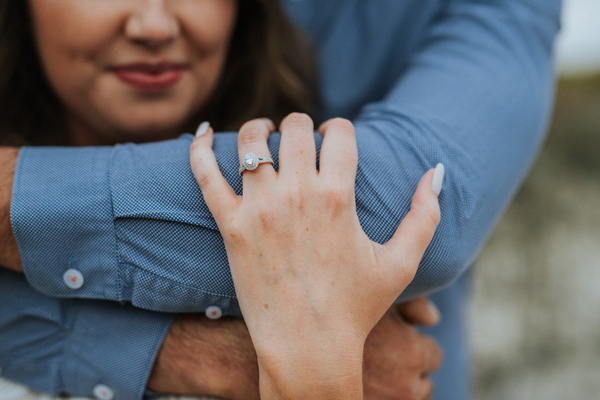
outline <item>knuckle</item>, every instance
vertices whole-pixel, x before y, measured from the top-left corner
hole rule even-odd
[[[326,185],[321,192],[321,197],[323,202],[326,207],[336,209],[340,209],[349,207],[351,202],[351,196],[353,193],[349,195],[349,191],[336,185]]]
[[[431,365],[432,371],[433,371],[437,370],[441,365],[443,358],[443,351],[436,343],[435,345],[435,349],[433,352],[433,358],[432,367]]]
[[[294,185],[288,187],[285,192],[285,203],[288,205],[289,209],[298,211],[301,213],[303,213],[306,203],[306,192],[298,185]]]
[[[265,136],[264,132],[252,125],[253,126],[249,126],[245,129],[240,130],[239,137],[238,136],[239,145],[251,145],[260,142],[264,140]]]
[[[421,236],[423,240],[429,241],[435,232],[440,221],[441,216],[440,212],[439,207],[433,207],[425,204],[416,207],[415,210],[418,216],[417,218],[421,221]]]
[[[424,382],[425,386],[423,395],[422,399],[425,400],[429,400],[433,399],[434,392],[434,388],[433,384],[429,378]]]
[[[417,397],[420,400],[429,400],[433,399],[433,395],[434,391],[433,384],[429,378],[425,378],[421,384],[422,386],[420,391],[421,395]]]
[[[432,372],[438,369],[441,363],[443,354],[441,349],[437,343],[434,339],[428,336],[422,335],[423,340],[422,344],[423,350],[422,348],[421,365],[420,367],[423,372],[428,373]]]
[[[262,209],[257,212],[257,219],[259,222],[261,228],[266,232],[272,230],[275,225],[275,218],[271,211],[266,209]]]
[[[244,245],[246,240],[246,236],[245,236],[243,227],[238,224],[234,221],[231,221],[228,225],[226,229],[222,232],[224,240],[229,243],[240,247]]]
[[[429,217],[435,229],[439,223],[441,218],[441,213],[440,208],[436,206],[437,207],[427,207],[426,210]]]
[[[202,191],[203,190],[204,191],[210,188],[210,186],[213,182],[212,177],[210,174],[202,173],[204,172],[198,172],[200,173],[196,173],[195,177]]]
[[[425,215],[427,223],[424,227],[426,228],[427,238],[429,241],[431,236],[432,237],[436,230],[439,223],[440,218],[439,213],[432,212],[429,210],[425,210]]]
[[[412,340],[407,351],[409,363],[411,368],[421,370],[424,364],[426,356],[427,338],[423,335],[415,331],[414,332],[414,340]]]
[[[201,148],[201,141],[196,138],[191,143],[190,148],[190,152],[193,153],[197,151]]]

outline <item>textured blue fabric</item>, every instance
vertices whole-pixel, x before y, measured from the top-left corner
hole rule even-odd
[[[441,322],[434,327],[421,329],[423,333],[433,336],[443,351],[443,361],[440,367],[431,377],[434,383],[436,400],[469,400],[472,395],[472,383],[470,355],[466,326],[467,301],[469,290],[470,274],[468,270],[452,285],[431,295],[430,298],[438,307],[442,316]]]
[[[290,14],[301,24],[317,45],[323,86],[323,116],[352,118],[356,127],[359,158],[356,193],[359,218],[365,231],[374,241],[385,242],[408,210],[412,194],[422,174],[438,162],[445,163],[447,174],[440,200],[443,219],[412,283],[401,298],[427,293],[451,283],[469,266],[526,173],[540,145],[550,112],[553,82],[552,45],[558,27],[560,0],[438,0],[365,2],[360,0],[286,1]],[[167,142],[99,148],[24,148],[20,153],[14,182],[11,218],[29,284],[46,296],[122,301],[155,311],[203,311],[207,305],[219,305],[226,314],[239,315],[222,241],[189,169],[188,152],[190,135]],[[214,149],[223,173],[237,191],[241,190],[235,134],[216,134]],[[101,360],[79,360],[83,370],[95,370],[109,386],[121,384],[116,371],[102,368],[111,360],[143,358],[138,348],[114,350],[108,346]],[[40,294],[24,288],[3,313],[0,332],[9,325],[20,326],[19,316],[46,307],[44,302],[29,302]],[[32,371],[11,377],[45,391],[83,394],[80,387],[52,375]],[[70,355],[58,349],[50,355],[32,354],[30,362],[45,370],[61,359],[72,362]],[[61,277],[68,268],[78,268],[86,279],[80,290],[67,289]],[[3,371],[22,364],[9,337],[0,358]],[[156,328],[145,333],[154,340],[160,340],[170,321],[156,319]],[[140,319],[154,314],[140,312],[140,317],[121,320],[126,329],[139,330]],[[68,300],[48,300],[48,307],[76,307]],[[80,314],[94,324],[103,320],[91,311]],[[108,315],[114,305],[98,305],[93,311]],[[49,342],[58,334],[51,330],[36,333]],[[272,154],[277,155],[278,135],[269,140]],[[121,339],[120,331],[107,332],[106,341]],[[81,385],[89,386],[90,377],[81,375]],[[89,351],[98,351],[93,343],[87,343]],[[92,307],[88,301],[79,308]],[[60,324],[58,316],[49,320]]]
[[[0,363],[3,377],[24,383],[35,390],[55,394],[65,393],[93,397],[93,389],[98,384],[105,384],[113,389],[116,399],[142,399],[145,385],[157,352],[173,318],[171,314],[147,311],[111,302],[50,298],[31,289],[21,275],[0,269],[0,292],[2,296],[0,303]]]

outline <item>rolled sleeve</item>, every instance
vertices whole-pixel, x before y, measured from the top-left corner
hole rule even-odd
[[[67,148],[49,148],[23,147],[20,152],[16,167],[11,206],[11,223],[20,251],[25,274],[29,283],[39,291],[50,296],[110,299],[119,300],[119,278],[117,265],[116,240],[109,186],[109,168],[113,148],[81,148],[77,153]],[[79,290],[73,290],[64,283],[64,274],[71,268],[82,272],[85,283]]]
[[[190,134],[178,139],[159,143],[142,145],[126,144],[103,148],[23,148],[18,158],[12,196],[11,221],[20,251],[26,277],[31,286],[45,295],[62,298],[99,299],[130,303],[141,308],[160,311],[199,312],[211,305],[219,306],[226,315],[240,315],[223,243],[214,219],[203,201],[200,189],[193,178],[189,165]],[[232,171],[237,170],[236,135],[222,134],[219,140],[224,159],[230,160],[230,179],[241,191],[241,179]]]

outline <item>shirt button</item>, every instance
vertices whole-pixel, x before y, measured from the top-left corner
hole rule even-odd
[[[114,394],[112,390],[107,386],[103,384],[99,384],[94,387],[93,392],[94,395],[97,399],[102,400],[111,400],[114,398]]]
[[[84,282],[84,280],[83,276],[80,271],[79,271],[75,269],[69,269],[64,273],[63,278],[64,281],[67,286],[72,289],[77,289],[81,288]]]
[[[222,315],[222,311],[220,307],[213,305],[206,307],[205,313],[206,315],[209,319],[219,319]]]

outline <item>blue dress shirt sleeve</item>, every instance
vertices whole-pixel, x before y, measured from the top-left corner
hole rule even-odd
[[[404,42],[391,36],[405,32],[384,29],[386,15],[405,12],[403,2],[390,2],[384,11],[363,2],[353,2],[353,12],[339,16],[341,27],[360,22],[373,28],[371,42],[382,42],[388,50],[386,74],[376,75],[366,71],[364,81],[353,84],[359,72],[360,60],[384,57],[380,50],[363,46],[364,52],[349,51],[344,41],[361,43],[360,35],[347,30],[317,27],[320,58],[324,72],[326,113],[352,114],[353,100],[371,86],[382,89],[373,79],[391,82],[385,97],[364,107],[355,120],[359,157],[356,191],[358,214],[364,230],[374,241],[387,241],[407,211],[415,186],[424,172],[439,162],[446,164],[447,176],[440,200],[443,218],[435,237],[421,264],[415,280],[403,294],[403,298],[430,292],[454,280],[470,264],[525,175],[542,140],[552,98],[552,43],[558,28],[559,2],[546,0],[492,1],[486,2],[458,0],[445,2],[443,7],[430,6],[430,18],[413,21],[415,31],[422,30],[421,40],[413,40],[414,51],[395,53],[392,44]],[[138,307],[162,311],[202,311],[211,304],[221,307],[225,314],[240,315],[222,241],[190,171],[188,158],[189,136],[167,142],[138,145],[127,144],[108,148],[24,148],[20,155],[15,176],[11,218],[29,283],[48,296],[90,298],[129,302]],[[224,175],[240,194],[241,190],[235,134],[216,134],[214,149]],[[64,272],[73,267],[81,272],[86,282],[75,291],[63,283]],[[272,154],[277,155],[277,136],[269,141]]]
[[[3,377],[24,383],[36,390],[57,395],[61,393],[94,398],[94,389],[101,385],[108,387],[114,394],[114,399],[141,399],[155,358],[173,318],[170,314],[152,312],[110,302],[49,298],[28,286],[22,275],[0,269],[0,292],[2,296],[0,303],[0,368]]]
[[[358,188],[370,188],[363,193],[357,192],[358,210],[364,230],[378,241],[388,240],[405,213],[414,188],[423,172],[440,161],[445,164],[447,173],[440,199],[442,218],[434,239],[423,258],[415,279],[401,297],[406,298],[429,292],[454,280],[471,264],[527,173],[542,143],[552,108],[554,77],[552,60],[553,44],[559,25],[560,1],[539,0],[499,1],[474,1],[454,0],[438,12],[417,52],[412,55],[408,67],[383,100],[364,107],[355,122],[359,147]],[[387,185],[383,186],[381,176],[386,176]],[[381,207],[372,207],[378,201]]]

